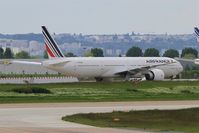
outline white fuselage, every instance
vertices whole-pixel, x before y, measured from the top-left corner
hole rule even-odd
[[[108,78],[119,76],[114,73],[117,73],[125,71],[137,69],[149,66],[153,66],[153,68],[159,69],[163,71],[164,72],[164,76],[167,77],[174,76],[180,73],[183,69],[182,65],[177,61],[173,59],[165,57],[73,57],[69,58],[58,58],[47,60],[42,63],[43,65],[44,66],[48,68],[64,74],[68,76],[74,76],[80,78],[93,78],[97,77]],[[53,65],[52,65],[55,61],[56,63],[57,64]],[[165,63],[169,63],[165,65],[164,66]]]

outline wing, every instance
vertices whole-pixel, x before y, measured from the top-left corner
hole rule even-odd
[[[72,62],[67,59],[61,58],[57,58],[55,59],[50,59],[42,62],[42,65],[46,67],[62,67],[66,64],[70,62]]]
[[[128,74],[133,75],[137,75],[135,74],[141,73],[142,74],[147,72],[151,69],[159,66],[165,66],[166,65],[176,63],[174,62],[170,62],[172,63],[167,63],[154,65],[141,67],[133,68],[135,69],[126,70],[115,72],[115,76],[116,75],[126,76]]]

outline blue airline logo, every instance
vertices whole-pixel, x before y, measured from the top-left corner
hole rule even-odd
[[[194,30],[197,37],[198,39],[199,37],[199,29],[196,27],[195,26]]]
[[[199,43],[199,30],[196,26],[194,29],[197,40]]]

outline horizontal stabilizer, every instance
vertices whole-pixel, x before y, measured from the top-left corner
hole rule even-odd
[[[12,60],[11,59],[10,64],[20,64],[33,65],[42,65],[42,63],[40,62],[36,62],[26,61],[22,61]]]
[[[60,59],[62,58],[55,58],[57,59],[47,60],[42,62],[42,65],[46,67],[63,67],[65,64],[70,62],[71,61]]]

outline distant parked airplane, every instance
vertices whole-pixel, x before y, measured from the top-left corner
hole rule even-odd
[[[194,29],[195,33],[198,43],[199,43],[199,30],[196,26]],[[195,59],[194,62],[195,64],[199,65],[199,59]]]
[[[28,64],[41,65],[45,67],[56,71],[64,74],[68,76],[73,76],[79,78],[79,79],[84,78],[92,78],[98,81],[109,80],[115,77],[120,77],[126,80],[130,80],[134,78],[144,78],[147,80],[164,80],[164,78],[174,77],[180,73],[183,69],[182,65],[176,60],[171,58],[163,57],[71,57],[69,58],[64,56],[64,55],[53,38],[51,36],[46,27],[42,25],[42,32],[44,37],[45,45],[48,55],[49,59],[42,62],[15,61],[12,61],[12,63],[19,63]]]
[[[199,30],[196,26],[194,29],[197,40],[199,43]]]

